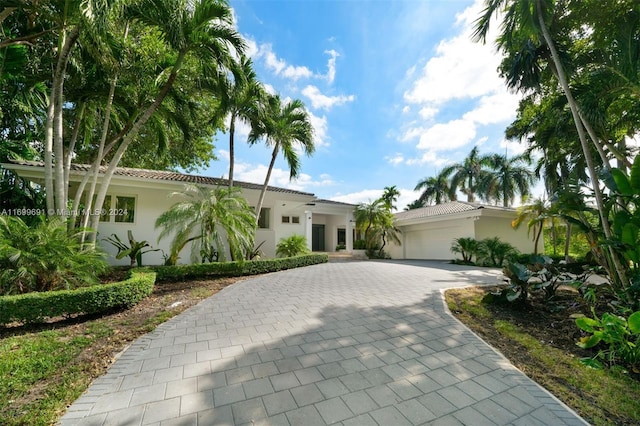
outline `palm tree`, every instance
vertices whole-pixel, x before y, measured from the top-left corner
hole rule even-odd
[[[354,211],[354,217],[356,222],[356,226],[364,235],[367,250],[370,252],[377,248],[379,257],[388,239],[399,244],[400,242],[398,235],[400,231],[394,224],[394,220],[393,215],[388,208],[384,199],[380,198],[372,202],[358,204]],[[382,244],[378,246],[381,240]]]
[[[176,57],[166,78],[159,91],[145,107],[123,136],[121,141],[105,171],[101,186],[94,205],[101,206],[104,201],[109,184],[117,166],[128,147],[166,98],[176,81],[180,70],[188,60],[193,60],[202,70],[217,73],[222,69],[229,67],[232,62],[232,51],[243,52],[245,43],[233,26],[231,11],[227,3],[219,0],[142,0],[131,7],[130,12],[135,19],[159,31],[176,53]],[[99,218],[97,215],[92,217],[91,228],[97,229]],[[95,233],[90,240],[95,241]]]
[[[259,218],[272,171],[279,153],[282,152],[290,170],[290,179],[297,177],[300,171],[300,161],[296,148],[300,147],[306,155],[311,155],[315,150],[313,138],[313,128],[303,102],[297,99],[283,103],[279,95],[270,95],[268,99],[261,117],[251,131],[248,139],[250,144],[255,144],[264,136],[266,145],[273,147],[272,156],[256,208],[256,217]]]
[[[191,258],[194,263],[199,256],[202,262],[207,261],[224,260],[225,246],[222,235],[226,235],[228,247],[233,259],[241,259],[245,251],[253,248],[256,225],[255,214],[240,193],[240,189],[234,188],[216,188],[212,190],[199,186],[190,184],[185,186],[184,191],[173,193],[172,196],[180,196],[185,199],[175,204],[168,210],[160,215],[155,222],[155,228],[162,228],[158,238],[158,242],[169,235],[173,234],[169,262],[173,264],[177,261],[179,253],[188,243],[192,242]]]
[[[491,198],[497,201],[502,200],[504,207],[509,207],[515,199],[517,193],[522,197],[527,196],[534,181],[535,177],[533,173],[527,166],[531,164],[531,158],[526,154],[522,154],[509,158],[505,155],[495,154],[490,157],[489,161],[491,170],[482,186],[486,189],[487,198]]]
[[[385,204],[381,199],[379,199],[372,202],[366,203],[361,203],[357,205],[354,211],[354,217],[357,229],[364,234],[364,238],[367,245],[367,249],[371,250],[376,242],[372,235],[373,231],[380,222],[387,211]]]
[[[565,69],[564,65],[551,34],[547,23],[554,17],[555,2],[549,2],[541,0],[485,0],[486,7],[481,17],[476,21],[475,36],[479,41],[485,41],[492,18],[499,13],[503,13],[504,19],[501,25],[502,32],[498,39],[498,47],[507,53],[518,48],[518,43],[543,40],[549,50],[554,73],[567,100],[578,135],[582,152],[588,169],[597,208],[606,240],[611,240],[613,236],[599,181],[598,175],[588,139],[586,134],[587,130],[594,145],[597,149],[605,166],[608,161],[593,131],[592,126],[588,123],[580,109],[573,95]],[[604,264],[611,278],[627,285],[628,281],[623,268],[613,247],[609,247],[610,256],[613,264]]]
[[[462,163],[458,163],[448,166],[439,174],[445,177],[452,175],[450,185],[452,190],[459,188],[467,195],[467,202],[475,202],[475,195],[478,191],[478,186],[488,172],[484,169],[489,163],[489,156],[480,156],[478,147],[476,145],[470,152],[468,156],[464,159]]]
[[[518,208],[518,214],[512,223],[512,227],[516,229],[526,222],[528,231],[529,234],[533,232],[534,254],[538,254],[538,249],[539,241],[544,229],[545,224],[551,219],[550,208],[545,200],[541,198],[535,198],[532,202]]]
[[[440,204],[447,201],[455,201],[457,197],[455,191],[456,188],[451,186],[448,177],[443,173],[441,172],[434,177],[427,177],[418,182],[414,190],[421,190],[423,191],[418,200],[422,205],[427,204],[431,204],[431,202],[435,202],[435,204]]]
[[[381,198],[389,211],[396,210],[398,209],[394,204],[398,199],[400,193],[395,185],[389,187],[385,187],[383,194]]]
[[[407,211],[424,207],[424,203],[419,199],[417,200],[415,200],[408,204],[404,209],[404,211]]]
[[[258,80],[253,65],[252,60],[246,56],[242,56],[237,64],[232,67],[233,79],[230,79],[225,76],[218,78],[219,83],[218,98],[220,103],[219,112],[225,115],[229,114],[229,178],[228,176],[229,187],[233,186],[235,155],[234,152],[234,141],[236,121],[239,120],[245,123],[251,123],[257,120],[261,105],[265,101],[266,93],[262,85]]]

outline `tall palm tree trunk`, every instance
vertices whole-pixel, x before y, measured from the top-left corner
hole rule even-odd
[[[604,205],[603,198],[595,165],[587,139],[576,101],[573,96],[557,50],[544,20],[542,9],[541,0],[537,0],[536,4],[538,13],[538,20],[545,40],[550,50],[554,64],[558,74],[558,79],[568,102],[578,134],[585,159],[592,183],[597,206],[603,229],[606,239],[610,240],[612,236],[611,229]],[[615,265],[609,265],[609,274],[613,278],[617,275],[623,285],[626,285],[626,275],[614,250],[609,246],[610,255]]]
[[[234,148],[234,144],[235,122],[236,117],[235,112],[230,115],[230,122],[229,133],[230,131],[229,140],[229,171],[228,182],[229,188],[233,188],[234,163],[235,159]]]
[[[259,221],[261,212],[269,182],[270,178],[278,153],[279,149],[276,143],[273,151],[272,156],[267,173],[264,184],[259,197],[258,203],[256,207],[256,220]]]

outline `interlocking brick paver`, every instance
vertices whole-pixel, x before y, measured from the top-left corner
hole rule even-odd
[[[459,424],[585,425],[584,421],[538,386],[451,316],[442,300],[441,287],[498,282],[499,271],[422,261],[386,262],[367,261],[323,264],[249,278],[223,290],[158,327],[131,344],[104,376],[97,379],[58,422],[63,426],[120,424],[241,425],[322,425],[336,422],[344,425]]]

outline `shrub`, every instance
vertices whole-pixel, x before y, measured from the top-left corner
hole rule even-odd
[[[477,257],[481,259],[484,265],[489,266],[502,267],[505,263],[507,261],[514,259],[518,253],[517,249],[510,244],[502,241],[497,237],[485,239],[479,242],[477,248]]]
[[[576,324],[580,329],[591,334],[579,339],[578,346],[587,349],[599,346],[606,346],[597,352],[594,358],[582,358],[581,362],[594,368],[603,368],[602,361],[615,365],[621,363],[630,367],[633,371],[637,371],[640,366],[640,311],[634,313],[627,318],[608,313],[604,313],[600,319],[594,313],[594,319],[586,317],[576,318]]]
[[[40,322],[47,318],[80,314],[93,314],[107,312],[114,309],[131,307],[150,294],[153,290],[156,274],[150,271],[138,269],[132,271],[129,279],[117,283],[98,285],[71,290],[65,290],[45,292],[36,292],[20,295],[0,296],[0,324],[8,324],[13,322],[28,323]]]
[[[355,240],[353,244],[353,248],[358,250],[362,250],[366,249],[366,241],[361,239],[359,240]]]
[[[473,263],[473,257],[477,257],[479,248],[479,242],[473,238],[461,237],[454,240],[451,247],[451,252],[459,254],[462,256],[462,262],[468,264]]]
[[[253,275],[272,272],[328,262],[328,254],[309,254],[306,255],[284,258],[247,261],[237,261],[214,263],[171,266],[159,266],[151,267],[156,273],[158,282],[178,281],[191,278],[218,277],[229,277]]]
[[[0,294],[11,294],[76,288],[97,283],[97,276],[109,267],[104,259],[104,254],[92,247],[82,248],[79,237],[81,230],[69,232],[64,221],[58,218],[46,219],[42,217],[36,225],[28,226],[21,218],[10,216],[0,216]]]
[[[300,255],[305,254],[309,252],[307,245],[307,241],[305,236],[299,235],[293,235],[291,236],[280,240],[276,247],[276,255],[284,257],[291,257]]]

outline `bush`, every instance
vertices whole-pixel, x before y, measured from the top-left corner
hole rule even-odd
[[[30,226],[18,217],[8,216],[0,216],[0,294],[11,294],[76,288],[97,283],[99,274],[107,270],[108,266],[104,259],[104,254],[93,248],[83,248],[80,242],[79,235],[81,231],[69,232],[65,222],[58,218],[46,219],[41,217],[37,224]]]
[[[361,239],[359,240],[355,240],[353,244],[353,248],[358,250],[362,250],[366,249],[366,241]]]
[[[65,290],[45,292],[37,292],[19,295],[0,296],[0,324],[8,324],[13,322],[28,323],[40,322],[47,318],[80,314],[93,314],[107,312],[115,309],[131,307],[150,294],[153,290],[156,274],[147,270],[138,269],[132,271],[129,279],[117,283],[98,285],[71,290]]]
[[[291,236],[280,240],[276,247],[276,255],[284,257],[291,257],[309,253],[306,237],[299,235],[293,235]]]
[[[508,261],[512,261],[518,255],[518,251],[510,244],[502,241],[497,237],[483,239],[478,243],[477,250],[477,263],[481,261],[484,266],[502,267]]]
[[[192,278],[231,277],[253,275],[272,272],[328,262],[328,254],[309,254],[306,255],[284,258],[247,261],[237,261],[213,263],[171,266],[159,266],[151,267],[156,273],[158,282],[178,281]]]

